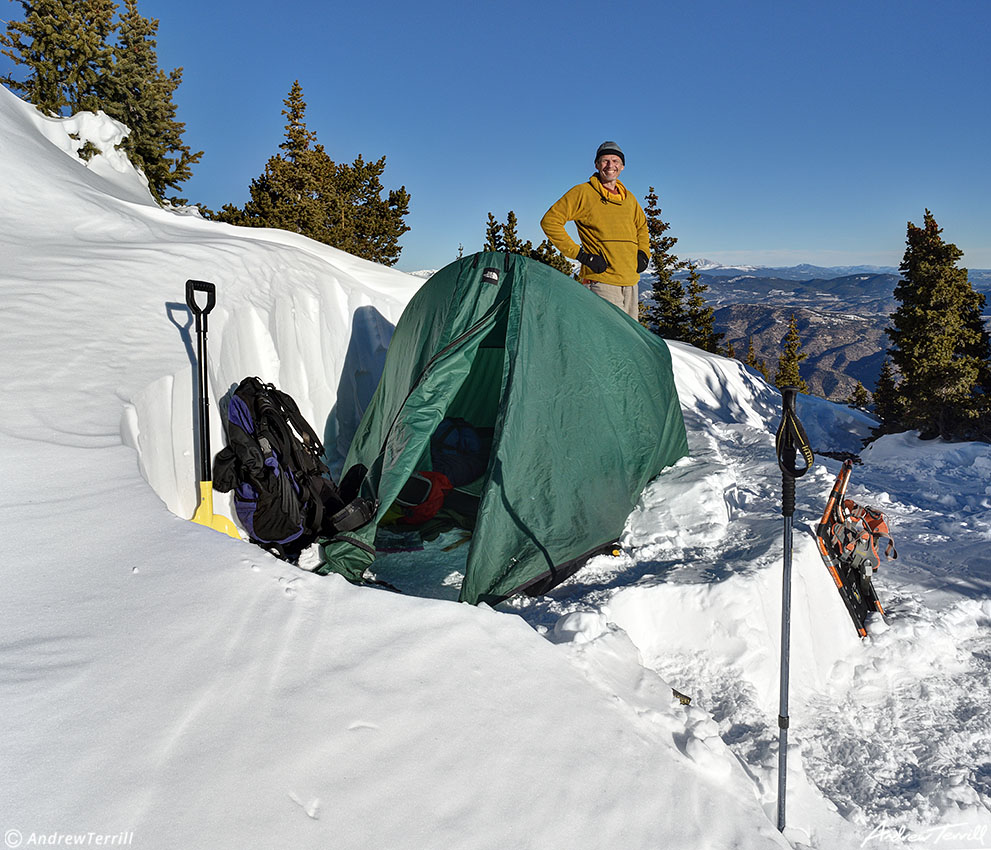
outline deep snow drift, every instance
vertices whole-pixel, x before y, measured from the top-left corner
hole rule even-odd
[[[783,838],[774,828],[781,525],[772,438],[781,402],[776,392],[737,363],[671,344],[692,455],[651,483],[627,525],[620,557],[600,558],[547,598],[514,600],[497,611],[449,603],[440,581],[425,599],[354,586],[292,567],[253,547],[185,521],[195,507],[191,322],[182,297],[187,277],[216,282],[219,304],[210,318],[210,389],[214,399],[246,374],[257,374],[293,394],[308,419],[340,450],[372,389],[394,323],[421,280],[280,231],[238,229],[155,207],[134,170],[111,150],[122,129],[101,115],[49,120],[0,89],[0,267],[7,388],[2,410],[3,662],[2,825],[9,842],[36,843],[53,835],[128,836],[131,847],[552,847],[991,846],[990,561],[991,451],[987,446],[924,444],[907,434],[876,442],[855,469],[850,495],[887,511],[902,558],[883,566],[877,584],[891,616],[858,641],[810,535],[839,464],[825,458],[799,483],[793,607],[789,829]],[[804,398],[799,412],[817,450],[857,451],[870,423],[860,413]],[[84,167],[71,152],[88,137],[107,152]],[[673,698],[672,686],[694,697],[689,707]]]

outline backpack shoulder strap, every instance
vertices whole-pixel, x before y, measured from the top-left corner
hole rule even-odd
[[[295,400],[288,394],[276,388],[272,385],[268,385],[267,388],[275,403],[298,434],[306,447],[317,456],[323,455],[323,446],[313,429],[302,415]]]

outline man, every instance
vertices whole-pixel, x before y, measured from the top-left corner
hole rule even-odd
[[[637,319],[639,274],[645,270],[648,263],[649,239],[645,215],[637,200],[618,179],[625,166],[625,155],[616,142],[608,141],[600,144],[595,157],[596,172],[587,182],[573,187],[546,212],[541,221],[543,231],[556,248],[568,258],[576,259],[581,263],[580,280],[587,287]],[[565,229],[565,222],[575,221],[581,245],[574,242]]]

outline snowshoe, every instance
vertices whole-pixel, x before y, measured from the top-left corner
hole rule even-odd
[[[874,509],[862,507],[845,497],[847,485],[852,469],[852,461],[846,460],[837,476],[816,534],[819,551],[833,579],[860,636],[867,636],[866,622],[869,615],[875,611],[884,616],[884,610],[873,585],[873,575],[878,569],[880,558],[879,542],[883,539],[889,540],[884,554],[892,559],[897,557],[887,523],[882,513]]]

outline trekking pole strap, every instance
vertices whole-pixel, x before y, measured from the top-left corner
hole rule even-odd
[[[814,465],[814,454],[810,446],[807,435],[795,411],[795,396],[798,391],[795,387],[782,387],[783,413],[775,438],[778,465],[786,478],[795,479],[805,474]],[[805,466],[800,468],[796,466],[797,453],[801,453]]]

